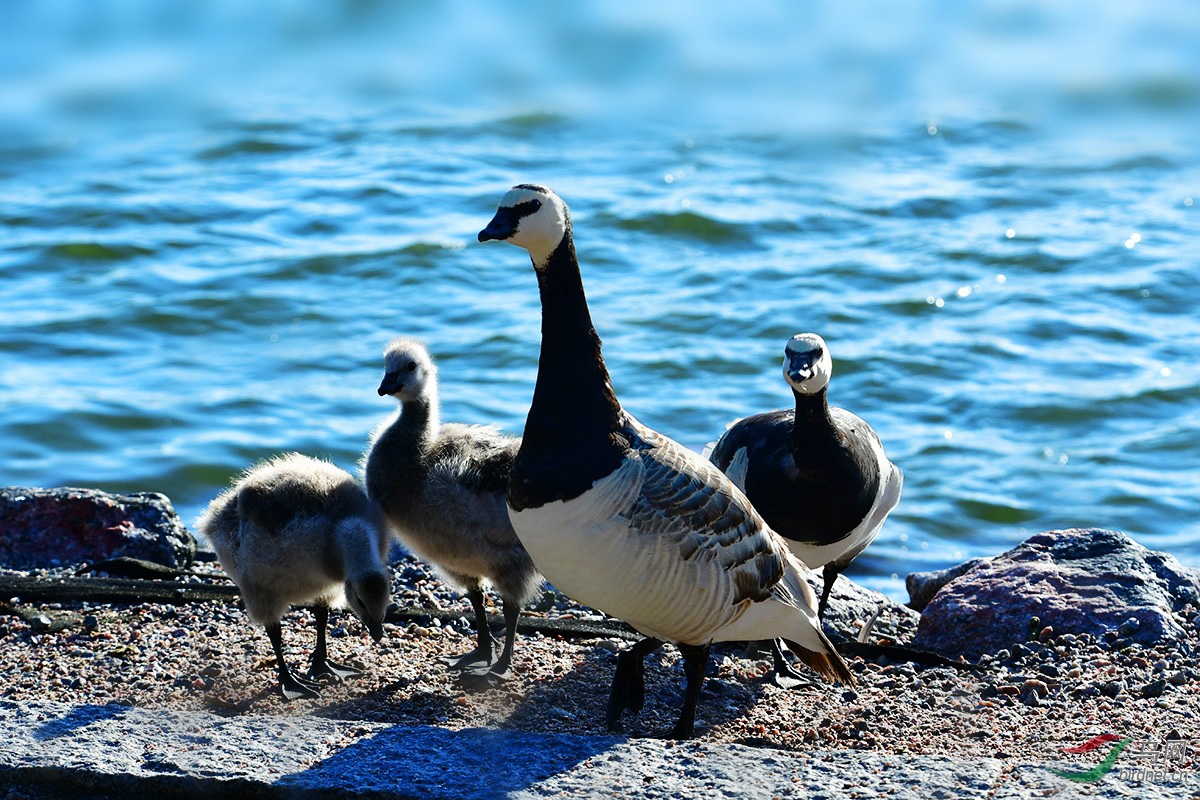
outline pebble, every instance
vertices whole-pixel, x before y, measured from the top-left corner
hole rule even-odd
[[[217,603],[185,608],[146,604],[133,609],[98,603],[86,611],[67,603],[80,620],[73,632],[35,632],[16,616],[0,617],[10,631],[0,647],[0,673],[15,677],[0,687],[3,700],[42,697],[100,704],[119,701],[146,707],[221,708],[223,713],[292,716],[331,706],[347,719],[591,735],[604,733],[604,706],[620,641],[523,634],[515,651],[514,678],[502,687],[464,695],[441,664],[443,627],[430,615],[413,625],[389,625],[382,647],[370,643],[351,616],[347,637],[331,646],[331,658],[363,667],[364,677],[324,687],[320,705],[302,701],[285,704],[273,690],[274,660],[262,629],[249,623],[243,610]],[[769,662],[732,644],[715,645],[712,665],[720,665],[721,681],[710,682],[701,700],[701,742],[735,741],[752,736],[767,745],[802,751],[841,740],[851,746],[889,752],[992,756],[1002,734],[1006,754],[1040,763],[1048,759],[1038,726],[1049,720],[1063,740],[1084,741],[1097,713],[1126,730],[1142,724],[1166,732],[1200,708],[1200,692],[1170,690],[1195,680],[1188,654],[1200,643],[1190,639],[1168,648],[1108,652],[1092,637],[1050,633],[1042,626],[1031,632],[1033,640],[981,660],[978,672],[923,668],[898,659],[883,660],[883,667],[853,656],[846,659],[859,684],[805,694],[804,702],[769,683]],[[669,728],[682,698],[682,667],[677,652],[669,646],[646,660],[646,709],[625,719],[635,736]],[[418,565],[400,564],[395,575],[421,579],[438,608],[469,616],[469,605]],[[285,629],[285,652],[296,668],[304,669],[312,647],[311,614],[303,611]],[[544,617],[596,617],[549,591],[543,595]],[[399,577],[394,585],[396,603],[405,608],[418,607],[413,581]],[[470,629],[457,617],[444,624],[448,638]],[[1130,644],[1129,637],[1114,629],[1110,640]],[[444,652],[458,651],[456,640]]]
[[[1140,629],[1140,622],[1136,617],[1131,617],[1122,623],[1118,629],[1119,636],[1130,637]]]

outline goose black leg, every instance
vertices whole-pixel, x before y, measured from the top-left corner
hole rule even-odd
[[[817,611],[818,619],[823,619],[824,614],[828,604],[828,599],[834,584],[838,576],[844,567],[831,563],[825,565],[823,569],[824,584]]]
[[[482,588],[477,584],[467,591],[467,596],[472,606],[475,616],[475,625],[477,633],[477,647],[473,650],[456,657],[448,657],[444,659],[452,669],[461,670],[487,669],[492,664],[495,640],[492,635],[487,619]]]
[[[321,677],[328,677],[335,681],[340,681],[348,678],[362,676],[362,671],[350,666],[331,661],[327,657],[326,635],[329,613],[329,608],[321,603],[315,609],[316,645],[313,653],[311,665],[307,675],[311,681]]]
[[[704,680],[711,645],[707,643],[702,645],[679,644],[678,646],[684,658],[684,668],[686,679],[685,697],[680,716],[675,726],[665,738],[674,739],[690,739],[694,734],[694,724],[696,707]]]
[[[320,693],[318,685],[297,675],[288,667],[283,655],[281,626],[278,621],[266,626],[266,631],[270,640],[277,659],[280,689],[283,696],[286,700],[294,700],[306,697],[317,697]]]
[[[617,733],[624,732],[620,719],[623,711],[627,709],[636,712],[643,708],[645,691],[644,682],[644,658],[665,643],[661,640],[649,637],[638,642],[619,653],[606,714],[607,727],[610,732]]]
[[[786,658],[782,641],[778,639],[773,639],[772,644],[774,667],[773,683],[781,688],[787,689],[812,688],[819,684],[810,676],[798,671],[790,665]]]

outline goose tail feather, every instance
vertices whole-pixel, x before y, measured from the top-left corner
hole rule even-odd
[[[823,631],[817,630],[818,635],[826,651],[820,652],[810,650],[788,639],[783,640],[787,647],[796,657],[826,680],[832,682],[837,682],[848,685],[854,685],[856,681],[853,675],[840,655]]]

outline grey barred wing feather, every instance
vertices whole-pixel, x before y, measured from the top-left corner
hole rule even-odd
[[[667,537],[677,545],[680,557],[686,562],[714,563],[720,574],[733,584],[730,598],[733,605],[766,600],[772,596],[785,571],[786,551],[742,493],[713,465],[664,436],[631,421],[631,448],[642,461],[645,472],[641,489],[628,513],[630,524],[640,534]]]

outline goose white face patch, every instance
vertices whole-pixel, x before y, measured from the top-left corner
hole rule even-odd
[[[796,392],[803,395],[815,394],[825,388],[831,379],[832,369],[832,359],[825,341],[818,335],[810,333],[795,334],[786,344],[782,367],[785,379]]]
[[[562,240],[568,229],[569,212],[565,203],[552,191],[543,187],[534,187],[530,185],[519,185],[506,193],[500,204],[501,208],[513,208],[524,212],[518,217],[516,231],[506,240],[529,251],[535,264],[539,266],[545,263]]]

